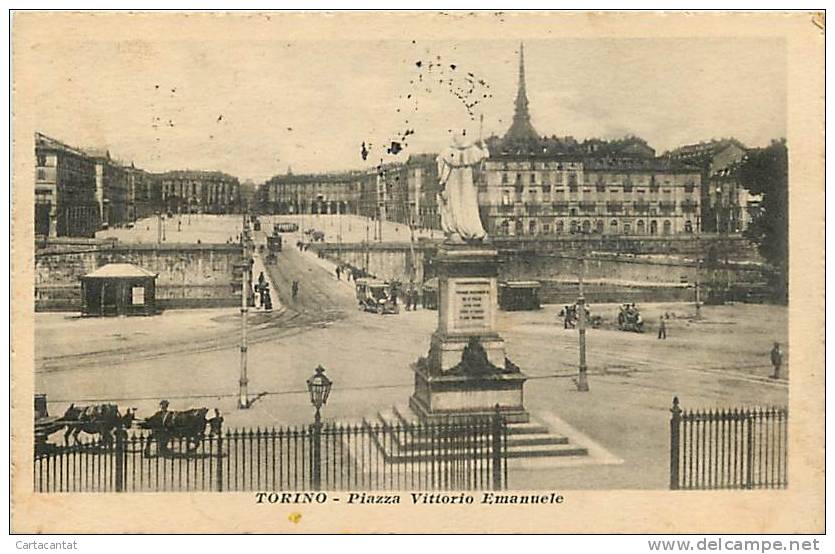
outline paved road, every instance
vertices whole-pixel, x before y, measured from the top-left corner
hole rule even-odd
[[[36,373],[57,372],[96,367],[112,367],[132,361],[162,359],[194,353],[236,349],[240,343],[240,313],[238,308],[207,310],[172,310],[150,319],[133,319],[128,329],[113,331],[121,326],[111,319],[85,319],[66,314],[38,314],[36,350]],[[275,308],[271,314],[257,309],[251,309],[248,318],[248,341],[251,345],[296,335],[342,318],[356,310],[353,289],[346,281],[339,282],[327,268],[327,262],[321,262],[311,253],[301,253],[290,245],[280,253],[275,264],[262,265],[260,259],[256,260],[256,276],[263,266],[272,285]],[[300,293],[297,299],[292,299],[291,284],[294,279],[300,282]],[[71,327],[83,336],[71,341],[66,340],[66,334]],[[169,333],[155,333],[159,326],[170,329]],[[263,234],[255,240],[266,240]]]
[[[39,351],[36,389],[49,395],[51,412],[61,413],[70,401],[110,401],[139,408],[140,415],[152,413],[161,397],[171,400],[173,410],[202,405],[221,408],[228,427],[309,424],[311,413],[305,381],[321,363],[335,383],[323,417],[343,422],[363,418],[407,400],[415,383],[410,363],[427,354],[430,336],[436,325],[437,312],[421,311],[382,316],[357,310],[351,284],[337,280],[329,263],[294,248],[295,240],[288,239],[276,263],[267,268],[285,310],[280,314],[252,314],[249,357],[249,391],[257,401],[248,411],[235,409],[239,367],[237,310],[175,310],[156,318],[75,319],[59,314],[36,314]],[[691,307],[682,304],[644,305],[646,321],[654,321],[664,310],[679,314],[669,324],[669,340],[660,342],[651,332],[641,335],[606,329],[588,331],[591,393],[577,393],[571,381],[577,362],[577,332],[560,328],[557,305],[538,312],[499,312],[498,323],[510,356],[530,377],[525,388],[526,405],[536,417],[557,416],[625,461],[621,465],[514,471],[510,479],[513,488],[662,488],[666,487],[670,401],[677,394],[686,408],[749,405],[786,405],[788,393],[785,381],[767,380],[770,341],[787,339],[786,309],[775,306],[744,306],[706,307],[704,323],[692,323],[683,317]],[[293,280],[301,281],[301,294],[293,301],[290,289]],[[607,306],[594,306],[594,310],[615,310]]]
[[[300,252],[295,246],[295,240],[286,239],[281,253],[277,256],[276,263],[267,265],[267,270],[278,291],[282,304],[288,309],[303,315],[311,321],[330,321],[344,317],[348,312],[356,311],[355,295],[346,281],[337,281],[335,274],[327,270],[324,264],[316,263],[315,255],[311,252]],[[292,281],[299,282],[299,293],[295,299],[292,295]]]

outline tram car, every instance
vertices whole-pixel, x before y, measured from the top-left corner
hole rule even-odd
[[[277,233],[291,233],[299,231],[299,225],[296,223],[283,221],[285,222],[280,221],[274,224],[273,229],[274,234]]]

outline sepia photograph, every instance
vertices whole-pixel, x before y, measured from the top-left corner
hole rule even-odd
[[[196,532],[204,515],[181,509],[169,520],[128,521],[132,506],[177,505],[198,497],[229,504],[212,531],[323,532],[355,531],[538,532],[814,532],[823,529],[823,19],[815,13],[365,12],[343,13],[22,12],[11,13],[13,75],[12,307],[13,529],[47,532]],[[641,522],[662,505],[692,503],[693,511]],[[113,516],[85,522],[70,506],[80,503]],[[473,520],[458,528],[443,515],[468,511]],[[508,509],[535,515],[524,526],[507,520]],[[386,510],[379,525],[357,509]],[[302,514],[316,510],[316,526],[301,527]],[[593,518],[621,510],[633,502],[633,515]]]

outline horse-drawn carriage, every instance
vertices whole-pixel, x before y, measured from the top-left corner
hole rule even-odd
[[[35,424],[36,442],[36,455],[46,453],[59,447],[48,443],[48,436],[65,428],[64,447],[82,445],[79,436],[82,432],[90,435],[97,436],[98,440],[90,444],[107,449],[113,445],[119,434],[124,438],[135,423],[137,428],[149,431],[142,440],[144,444],[143,454],[149,457],[155,444],[157,454],[165,456],[174,454],[187,455],[195,451],[206,436],[208,430],[209,436],[220,435],[223,418],[218,410],[214,408],[212,417],[208,417],[209,408],[198,408],[181,411],[169,411],[167,401],[162,401],[158,412],[145,419],[136,419],[136,408],[127,408],[123,414],[116,404],[98,404],[83,406],[70,405],[61,417],[51,418],[49,427],[45,429],[43,424],[44,418],[36,418]],[[171,448],[172,441],[179,443],[180,447],[177,451]]]
[[[641,317],[640,312],[634,304],[624,304],[620,306],[617,320],[618,322],[618,329],[624,331],[636,332],[640,333],[644,332],[644,322]]]

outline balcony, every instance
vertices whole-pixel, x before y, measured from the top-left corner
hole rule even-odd
[[[670,213],[674,211],[676,205],[675,201],[660,201],[659,204],[659,208],[662,213]]]
[[[552,205],[553,209],[557,211],[567,211],[569,206],[569,202],[565,201],[556,201],[552,203]]]
[[[593,201],[580,201],[579,206],[582,211],[589,212],[594,212],[596,209],[596,203]]]
[[[639,201],[634,203],[634,211],[637,213],[647,213],[650,208],[649,202],[643,201]]]
[[[697,203],[691,200],[686,200],[681,203],[681,208],[683,212],[688,213],[692,213],[696,211],[698,206]]]
[[[606,208],[608,213],[619,213],[623,211],[623,202],[613,202],[611,201],[606,203]]]
[[[536,203],[525,203],[525,210],[528,215],[539,215],[542,209],[542,204]]]

